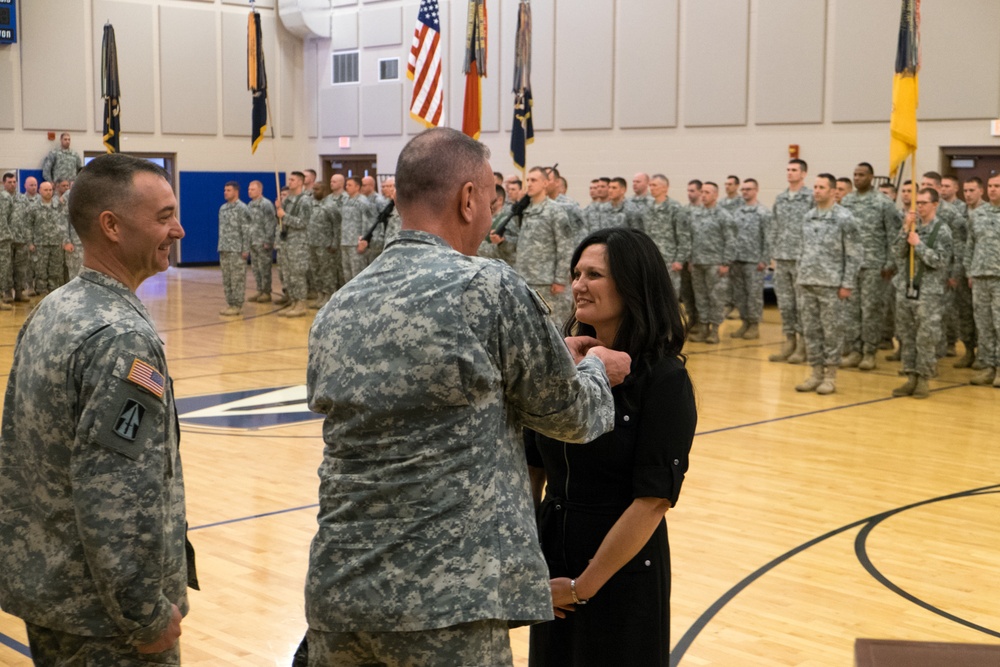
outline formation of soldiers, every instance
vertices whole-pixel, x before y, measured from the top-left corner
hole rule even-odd
[[[1000,387],[997,341],[1000,337],[1000,176],[990,179],[988,202],[978,177],[963,183],[932,171],[925,174],[916,193],[908,180],[901,189],[899,207],[893,185],[876,186],[872,165],[861,162],[850,179],[821,174],[807,187],[807,163],[793,158],[786,167],[788,188],[777,197],[771,210],[758,201],[758,181],[728,176],[722,190],[712,181],[691,180],[687,185],[685,205],[669,197],[670,180],[662,174],[635,174],[630,198],[624,178],[597,178],[590,182],[591,203],[583,208],[566,196],[567,183],[555,167],[533,167],[522,179],[498,175],[498,197],[493,230],[478,253],[509,262],[548,303],[554,320],[561,325],[572,310],[568,261],[576,244],[590,232],[604,227],[626,226],[643,230],[653,238],[664,257],[686,313],[691,341],[717,345],[725,317],[742,319],[732,338],[759,339],[765,276],[770,266],[785,337],[782,349],[768,358],[772,361],[811,365],[811,375],[795,388],[802,392],[834,393],[838,368],[876,369],[878,349],[894,350],[885,359],[900,362],[907,382],[893,391],[894,396],[928,397],[928,380],[936,375],[938,359],[956,355],[956,343],[961,340],[965,353],[953,366],[977,370],[970,383]],[[918,212],[907,213],[915,196]]]
[[[67,201],[70,189],[82,165],[80,155],[70,149],[71,136],[64,132],[60,137],[61,146],[47,155],[43,163],[43,182],[29,176],[24,182],[24,192],[19,192],[17,175],[11,172],[3,174],[3,188],[0,192],[0,310],[11,310],[14,303],[29,303],[34,296],[43,296],[79,274],[83,264],[82,244],[69,220]]]

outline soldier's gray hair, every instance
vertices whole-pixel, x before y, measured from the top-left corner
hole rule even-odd
[[[157,175],[170,182],[169,176],[164,169],[145,159],[119,153],[111,153],[95,158],[79,173],[70,192],[68,208],[70,220],[82,240],[88,238],[100,214],[104,211],[111,211],[122,215],[131,204],[134,197],[134,176],[138,173],[145,172]]]
[[[411,203],[419,203],[432,207],[443,207],[462,185],[476,178],[477,173],[489,161],[490,151],[485,145],[454,129],[438,127],[426,130],[412,139],[403,149],[398,158],[396,170],[396,204],[402,208]]]

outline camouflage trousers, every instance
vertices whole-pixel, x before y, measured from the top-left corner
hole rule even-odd
[[[13,263],[13,254],[12,245],[9,240],[0,241],[0,294],[2,294],[5,298],[14,286]]]
[[[34,255],[35,281],[35,291],[40,292],[46,290],[51,291],[63,284],[64,256],[65,252],[60,245],[36,245]]]
[[[32,285],[34,277],[32,253],[28,249],[28,245],[24,243],[12,243],[13,257],[13,268],[14,288],[17,290],[22,290]]]
[[[306,275],[309,269],[309,245],[289,244],[282,244],[279,254],[283,287],[289,298],[295,301],[305,301],[307,294],[307,284]]]
[[[368,251],[359,254],[355,246],[340,245],[341,270],[340,275],[341,281],[341,285],[345,284],[367,267],[370,261]]]
[[[252,245],[250,252],[251,264],[257,291],[268,294],[272,291],[272,250],[261,245]]]
[[[774,290],[782,320],[782,332],[786,337],[803,332],[799,305],[800,289],[797,285],[798,271],[796,260],[775,260],[775,269],[773,277]]]
[[[900,342],[902,369],[905,374],[916,374],[925,378],[933,377],[936,368],[938,343],[942,333],[941,325],[944,308],[942,294],[921,293],[918,299],[907,299],[905,285],[896,291],[896,312],[897,332]]]
[[[948,345],[952,345],[960,339],[968,350],[976,347],[976,328],[973,310],[972,297],[972,291],[968,284],[968,280],[963,276],[959,280],[952,294],[949,306],[945,317],[947,324],[946,340]]]
[[[239,308],[243,306],[245,300],[246,278],[246,263],[240,252],[223,251],[219,252],[225,298],[227,305]]]
[[[387,667],[416,667],[433,665],[439,667],[510,667],[513,661],[506,621],[492,619],[461,624],[438,629],[404,632],[322,632],[311,629],[307,632],[309,667],[358,667],[376,665]]]
[[[317,293],[329,296],[336,290],[336,277],[339,273],[339,264],[335,264],[336,256],[325,247],[310,246],[310,268],[309,272],[312,277],[312,285]]]
[[[838,296],[838,287],[810,286],[799,286],[799,310],[802,320],[802,330],[810,366],[836,366],[840,364],[843,338],[842,327],[841,300]]]
[[[82,269],[84,257],[82,245],[75,245],[73,251],[65,253],[65,265],[68,280],[72,280],[79,275]]]
[[[571,298],[571,288],[567,285],[565,290],[560,294],[553,294],[551,291],[551,285],[531,284],[530,286],[550,308],[550,316],[560,333],[573,311],[573,304]]]
[[[997,368],[1000,364],[1000,306],[1000,277],[976,277],[973,281],[972,293],[974,310],[978,339],[977,357],[986,367]]]
[[[178,643],[173,649],[155,654],[139,654],[136,648],[121,638],[88,637],[70,634],[42,627],[26,622],[27,634],[35,667],[146,667],[157,665],[180,666],[180,646]]]
[[[698,264],[691,267],[692,283],[697,311],[701,322],[719,325],[723,322],[724,309],[729,293],[729,277],[719,275],[719,265],[702,265]]]
[[[676,271],[672,269],[668,270],[671,283],[673,287],[675,295],[679,303],[681,298],[682,280],[683,269],[680,271]]]
[[[741,262],[737,261],[731,265],[730,274],[734,304],[739,311],[742,320],[753,323],[759,323],[762,317],[763,307],[763,290],[765,271],[757,271],[757,263]]]
[[[881,329],[881,336],[882,340],[889,340],[896,336],[895,322],[896,316],[896,299],[894,295],[895,288],[890,289],[891,298],[887,299],[885,312],[882,318]]]
[[[694,325],[700,321],[696,302],[695,300],[692,275],[692,268],[690,264],[686,264],[680,273],[681,284],[681,288],[678,295],[680,302],[684,305],[688,320],[689,325]]]
[[[844,353],[854,352],[874,354],[882,337],[883,321],[890,284],[883,279],[879,268],[862,268],[858,273],[857,286],[848,299],[844,300],[843,309]]]

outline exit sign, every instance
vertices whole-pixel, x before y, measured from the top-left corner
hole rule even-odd
[[[0,0],[0,44],[12,44],[17,42],[16,15],[16,7],[15,0]]]

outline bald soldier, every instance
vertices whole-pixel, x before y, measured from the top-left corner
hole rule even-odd
[[[5,397],[0,457],[0,603],[5,611],[23,619],[35,665],[99,665],[103,667],[147,667],[151,664],[179,665],[181,622],[188,610],[187,585],[197,588],[192,550],[186,555],[185,497],[174,398],[163,347],[152,320],[134,292],[146,279],[168,268],[170,247],[185,235],[177,217],[177,203],[165,171],[145,160],[118,153],[97,157],[80,173],[69,199],[70,215],[85,248],[83,274],[44,299],[29,316],[19,334]]]
[[[611,387],[622,379],[630,361],[625,354],[596,346],[596,340],[574,338],[565,344],[536,295],[506,263],[473,256],[491,225],[491,206],[497,196],[486,147],[455,130],[436,127],[417,136],[399,153],[396,198],[404,228],[370,267],[336,293],[318,315],[310,331],[307,388],[309,407],[324,416],[324,459],[321,465],[319,527],[311,548],[306,587],[309,665],[315,667],[379,664],[509,666],[512,660],[507,628],[553,618],[549,576],[538,542],[521,435],[522,426],[572,442],[584,442],[614,427]]]

